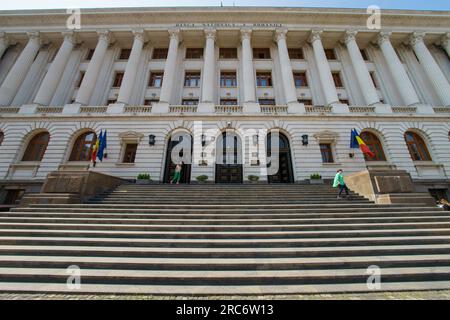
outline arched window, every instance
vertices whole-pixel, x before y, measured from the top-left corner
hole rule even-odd
[[[0,132],[0,147],[2,145],[4,138],[4,134],[1,130]]]
[[[405,133],[405,140],[410,154],[413,161],[431,161],[432,159],[430,155],[426,145],[424,141],[418,134],[414,132],[409,131]]]
[[[360,137],[366,144],[374,154],[374,157],[370,157],[364,153],[365,161],[386,161],[386,157],[381,143],[377,136],[370,132],[366,131],[361,133]]]
[[[95,132],[90,131],[82,134],[77,138],[74,145],[70,156],[69,161],[89,161],[91,160],[93,148],[97,139]]]
[[[22,161],[41,161],[44,155],[49,142],[50,136],[48,132],[43,132],[34,136],[29,142],[25,152],[23,156]]]

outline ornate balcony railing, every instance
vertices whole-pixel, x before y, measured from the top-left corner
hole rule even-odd
[[[450,113],[450,107],[435,107],[433,108],[435,113]]]
[[[261,105],[261,112],[264,114],[278,114],[283,113],[287,114],[288,112],[288,106],[282,105]]]
[[[86,113],[93,114],[91,113],[99,114],[106,113],[108,108],[107,106],[84,106],[80,107],[79,113]]]
[[[17,114],[19,112],[20,108],[21,107],[0,107],[0,114]]]
[[[152,108],[151,106],[143,105],[141,106],[125,106],[124,111],[124,113],[143,114],[144,113],[151,113]]]
[[[393,106],[392,109],[393,113],[416,113],[417,109],[417,107],[399,106]]]
[[[218,113],[228,113],[226,114],[235,113],[242,113],[243,109],[243,107],[238,105],[217,105],[215,108],[215,112]]]
[[[349,111],[352,113],[375,113],[375,107],[365,106],[349,106]]]
[[[195,105],[174,105],[169,107],[169,113],[196,113],[198,107]]]
[[[40,106],[36,108],[36,113],[47,114],[55,114],[62,113],[63,111],[63,107],[44,106],[43,106]]]
[[[332,113],[332,107],[330,106],[305,106],[305,109],[306,113],[318,113],[323,114],[328,113]]]

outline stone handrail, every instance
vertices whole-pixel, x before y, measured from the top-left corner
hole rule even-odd
[[[433,108],[435,113],[450,113],[450,107],[435,107]]]
[[[306,113],[332,113],[332,107],[330,106],[305,106]]]
[[[80,107],[79,113],[106,113],[108,108],[107,106],[84,106]]]
[[[215,112],[218,113],[242,113],[243,109],[242,106],[236,105],[219,105],[215,106]]]
[[[63,107],[44,106],[43,106],[40,106],[36,108],[36,113],[48,114],[49,113],[62,113],[63,111]]]
[[[365,106],[349,106],[349,111],[352,113],[375,113],[375,107]]]
[[[399,106],[392,106],[392,109],[393,113],[416,113],[417,109],[417,107]]]
[[[0,114],[15,114],[19,112],[20,111],[20,107],[0,107]]]
[[[125,106],[124,111],[124,113],[135,113],[133,114],[140,113],[151,113],[152,108],[151,106],[143,105],[141,106]]]

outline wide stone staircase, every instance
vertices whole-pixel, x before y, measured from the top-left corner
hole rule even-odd
[[[355,194],[349,200],[336,200],[336,190],[327,185],[142,185],[126,184],[92,199],[84,204],[36,204],[13,209],[9,212],[0,212],[0,292],[14,292],[116,294],[215,295],[357,292],[379,289],[384,291],[407,290],[450,289],[450,214],[437,208],[419,204],[405,205],[377,205]],[[81,287],[73,286],[72,279],[74,266],[80,267]],[[380,274],[381,286],[367,285],[368,277]]]

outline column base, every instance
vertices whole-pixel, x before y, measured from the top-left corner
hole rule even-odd
[[[294,102],[289,102],[287,103],[288,107],[288,113],[291,114],[306,114],[306,112],[305,105],[296,101]]]
[[[257,114],[261,113],[261,109],[259,103],[253,102],[245,102],[243,105],[243,113],[246,114],[253,114],[257,113]]]
[[[350,113],[349,108],[349,106],[345,104],[337,103],[335,104],[331,104],[331,105],[333,109],[333,113],[338,114],[346,114]]]
[[[203,102],[198,104],[197,113],[206,113],[211,114],[215,113],[215,105],[212,103],[207,102]]]
[[[80,104],[76,104],[77,103],[73,104],[68,104],[64,106],[62,114],[78,114],[82,105]]]
[[[22,105],[18,113],[21,114],[35,114],[37,109],[40,106],[37,104],[30,104],[26,105]]]
[[[165,102],[159,102],[152,105],[152,113],[157,113],[162,114],[169,113],[169,103]]]
[[[413,106],[417,107],[417,111],[415,111],[419,114],[433,114],[435,113],[433,107],[430,105],[420,104],[418,104]]]
[[[390,114],[394,113],[392,111],[391,105],[387,104],[377,103],[370,106],[375,107],[375,113],[380,114]]]
[[[121,103],[115,103],[117,104],[112,104],[108,106],[107,113],[110,114],[122,114],[124,112],[125,104]]]

